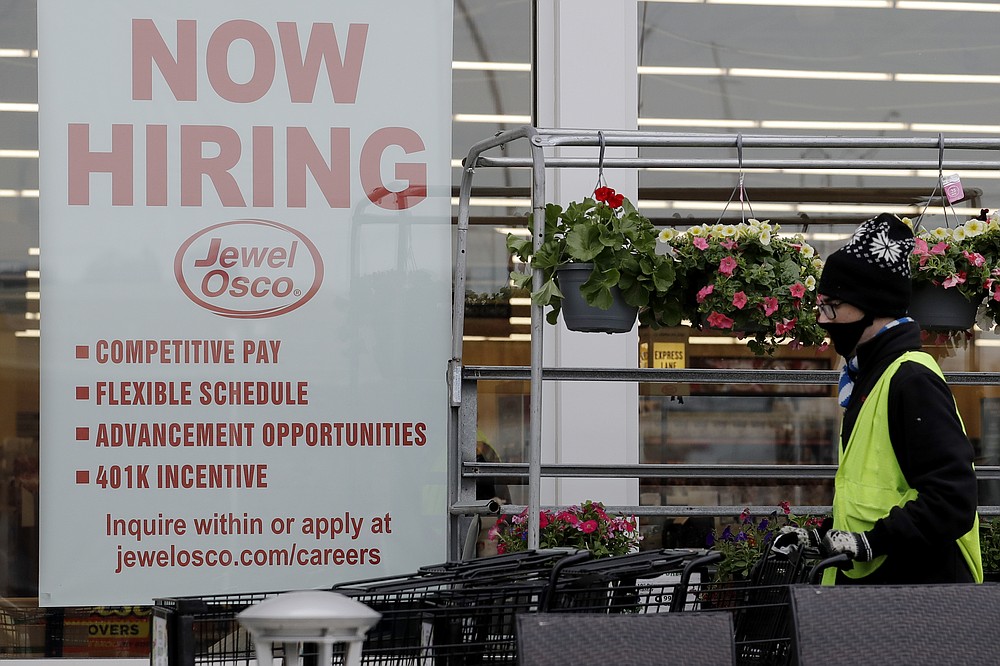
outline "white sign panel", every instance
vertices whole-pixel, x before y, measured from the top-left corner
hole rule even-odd
[[[406,572],[445,558],[447,363],[449,352],[451,285],[450,194],[451,0],[356,2],[39,0],[42,351],[40,604],[50,606],[147,604],[157,597],[325,587],[340,581]]]

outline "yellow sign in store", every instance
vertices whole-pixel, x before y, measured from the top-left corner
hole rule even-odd
[[[651,368],[668,368],[681,369],[686,367],[686,356],[685,343],[681,342],[654,342],[653,347],[653,359]]]

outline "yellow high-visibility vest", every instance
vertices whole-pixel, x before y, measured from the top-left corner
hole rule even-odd
[[[929,368],[944,380],[941,370],[930,355],[921,351],[910,351],[903,354],[888,367],[870,393],[860,411],[849,441],[846,447],[839,447],[839,464],[835,479],[835,493],[833,503],[834,529],[856,532],[868,531],[895,506],[901,506],[917,497],[919,492],[909,486],[900,468],[891,443],[888,420],[888,397],[891,378],[903,363],[909,361],[917,362]],[[956,541],[977,583],[983,581],[983,575],[979,538],[979,520],[977,514],[972,529]],[[886,556],[882,555],[869,562],[855,562],[852,568],[844,571],[845,576],[856,579],[871,575],[884,561]],[[834,585],[837,569],[829,569],[824,572],[823,585]]]

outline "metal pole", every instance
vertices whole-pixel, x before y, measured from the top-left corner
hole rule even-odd
[[[544,307],[533,302],[531,306],[531,356],[529,461],[528,534],[528,550],[536,550],[539,546],[541,464],[543,336],[544,326]],[[545,167],[542,149],[533,139],[535,135],[533,128],[531,134],[532,176],[533,246],[536,252],[544,241],[545,221]],[[543,285],[542,269],[534,268],[532,275],[532,291],[541,289]]]

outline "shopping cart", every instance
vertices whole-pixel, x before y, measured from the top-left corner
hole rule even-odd
[[[794,546],[783,550],[769,549],[753,568],[747,580],[721,582],[713,580],[715,567],[725,556],[718,551],[668,550],[643,552],[581,563],[562,568],[547,595],[543,609],[550,612],[582,612],[603,614],[682,612],[729,612],[733,619],[735,648],[738,664],[788,664],[793,627],[790,612],[789,586],[795,584],[816,583],[823,569],[847,562],[843,556],[819,561],[808,557],[800,547]]]
[[[692,579],[697,584],[710,566],[723,559],[722,553],[692,549],[664,549],[653,551],[646,551],[570,564],[557,568],[543,605],[545,612],[592,612],[612,614],[621,613],[657,613],[680,609],[683,605],[684,593],[676,594],[680,586],[690,587]]]
[[[830,567],[841,567],[850,563],[849,558],[843,554],[821,560],[808,555],[806,550],[797,545],[777,549],[771,544],[752,569],[747,579],[732,581],[714,581],[706,577],[700,581],[683,581],[676,592],[687,600],[682,610],[697,611],[727,611],[733,614],[734,636],[738,664],[759,665],[783,665],[790,663],[793,626],[791,614],[789,589],[790,585],[818,583],[824,570]]]
[[[339,585],[332,588],[382,613],[381,621],[368,632],[363,649],[363,662],[373,664],[393,664],[430,663],[442,666],[487,663],[513,663],[516,659],[516,616],[521,613],[538,611],[554,571],[567,564],[590,559],[590,552],[569,549],[523,552],[460,563],[449,563],[421,569],[421,575],[367,580]]]
[[[536,612],[556,566],[562,562],[576,562],[590,558],[590,553],[567,548],[507,554],[468,562],[449,562],[424,567],[410,574],[373,578],[336,585],[328,589],[362,602],[382,614],[380,621],[367,633],[361,656],[364,664],[436,664],[513,663],[516,657],[514,617],[520,612]],[[154,607],[154,625],[159,622],[166,645],[165,662],[170,666],[187,666],[215,664],[248,664],[255,658],[253,640],[239,625],[235,616],[243,610],[280,592],[257,593],[156,599]],[[302,647],[305,661],[315,660],[315,645]],[[342,663],[343,652],[335,647],[333,664]]]

